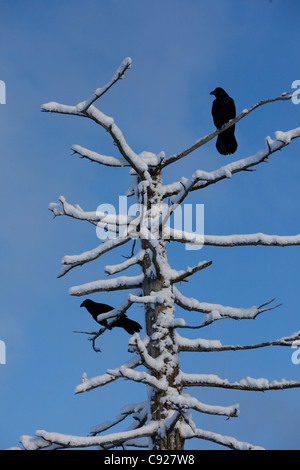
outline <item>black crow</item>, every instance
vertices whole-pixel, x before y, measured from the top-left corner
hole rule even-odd
[[[215,126],[219,129],[226,123],[230,120],[236,117],[236,110],[234,101],[222,88],[218,87],[213,91],[210,94],[215,96],[217,98],[213,101],[212,108],[212,113],[213,119]],[[233,154],[237,149],[238,145],[234,135],[235,125],[232,126],[218,135],[216,143],[216,147],[219,153],[223,155]]]
[[[80,307],[85,307],[90,314],[91,314],[95,321],[101,325],[107,327],[107,319],[99,322],[97,320],[98,315],[111,311],[114,308],[105,304],[95,302],[89,299],[85,299],[81,304]],[[116,320],[116,322],[109,328],[117,327],[121,327],[125,329],[128,333],[132,335],[136,332],[139,332],[142,328],[140,324],[130,319],[124,314]]]

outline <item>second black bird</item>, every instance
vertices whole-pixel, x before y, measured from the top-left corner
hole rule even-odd
[[[215,126],[219,129],[226,123],[230,120],[236,118],[236,110],[234,101],[222,88],[218,87],[213,91],[210,94],[215,96],[212,106],[212,113],[213,119]],[[233,154],[237,149],[238,145],[234,135],[235,125],[233,125],[218,135],[216,143],[216,147],[219,153],[223,155]]]
[[[107,327],[107,319],[99,322],[97,319],[98,315],[111,311],[114,308],[109,305],[95,302],[89,299],[85,299],[81,304],[80,307],[85,307],[90,314],[91,314],[95,321],[101,325]],[[115,322],[110,328],[116,327],[120,327],[125,329],[128,333],[132,335],[136,332],[139,332],[142,328],[140,324],[135,321],[130,319],[124,314],[115,321]]]

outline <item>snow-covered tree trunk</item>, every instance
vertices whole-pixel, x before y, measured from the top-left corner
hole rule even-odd
[[[167,403],[167,397],[170,390],[174,390],[174,394],[181,393],[181,387],[176,380],[180,371],[179,366],[179,352],[173,329],[171,325],[174,321],[175,304],[172,286],[168,274],[170,270],[167,257],[166,246],[159,225],[155,228],[149,219],[147,225],[152,225],[151,236],[141,240],[141,247],[146,252],[142,264],[142,270],[144,277],[142,288],[143,297],[151,297],[156,293],[160,294],[159,302],[145,304],[145,316],[146,336],[151,339],[147,347],[147,351],[150,358],[155,361],[155,366],[152,370],[145,360],[144,364],[160,383],[166,385],[162,391],[148,385],[149,411],[149,421],[155,421],[159,422],[163,419],[174,419],[174,426],[169,427],[169,432],[164,435],[157,434],[151,437],[151,447],[155,450],[167,449],[172,450],[180,450],[184,448],[184,441],[181,437],[179,431],[175,425],[179,416]],[[153,188],[147,188],[147,214],[155,216],[152,220],[157,219],[158,214],[152,214],[153,207],[163,216],[164,203],[160,196],[161,177],[159,173],[153,179]]]
[[[55,216],[63,215],[85,221],[118,234],[114,238],[108,239],[92,250],[76,255],[63,257],[60,278],[76,267],[95,260],[117,247],[133,241],[132,257],[117,265],[107,265],[104,272],[110,277],[136,264],[141,271],[136,275],[111,277],[72,287],[69,294],[76,296],[82,296],[100,292],[132,290],[114,310],[98,316],[98,320],[107,320],[108,326],[96,332],[90,332],[93,346],[96,352],[95,340],[135,303],[143,303],[145,310],[145,334],[143,339],[137,332],[129,339],[129,349],[133,358],[115,369],[109,369],[101,375],[88,379],[84,373],[81,383],[76,387],[76,393],[83,393],[123,378],[145,384],[147,388],[147,401],[124,406],[115,420],[93,427],[90,436],[74,436],[38,430],[35,436],[21,436],[21,443],[25,449],[50,449],[98,446],[102,449],[131,446],[160,450],[182,450],[186,439],[196,438],[210,441],[232,449],[256,449],[261,448],[232,438],[198,428],[189,411],[237,418],[239,411],[238,405],[214,406],[203,403],[194,397],[183,392],[183,388],[201,387],[214,387],[256,391],[275,390],[300,387],[300,381],[256,379],[248,377],[235,382],[198,371],[193,374],[184,373],[180,366],[180,355],[181,351],[200,352],[254,349],[271,346],[291,346],[292,342],[300,338],[300,332],[271,341],[247,345],[223,345],[220,340],[190,339],[178,335],[177,328],[188,328],[184,319],[175,317],[175,306],[203,314],[203,318],[197,328],[203,328],[216,321],[228,318],[235,320],[256,318],[261,313],[276,308],[273,304],[274,299],[249,308],[241,308],[212,304],[184,296],[175,285],[211,265],[212,261],[201,260],[194,266],[179,271],[172,269],[168,262],[166,242],[227,246],[255,245],[276,246],[300,245],[300,235],[290,236],[267,235],[263,233],[219,236],[195,234],[177,230],[168,225],[171,215],[192,191],[200,190],[242,171],[249,171],[289,144],[292,140],[300,137],[300,128],[275,133],[275,139],[266,138],[266,146],[253,155],[225,165],[212,172],[200,170],[171,184],[164,185],[162,180],[164,169],[169,165],[187,156],[242,119],[259,107],[272,102],[289,100],[296,94],[284,93],[276,98],[262,101],[241,113],[221,128],[200,139],[183,151],[168,157],[162,152],[158,154],[147,152],[136,154],[128,144],[113,118],[107,116],[94,106],[95,102],[117,82],[131,66],[131,61],[128,57],[122,63],[109,83],[96,91],[90,98],[74,106],[64,105],[52,102],[43,105],[42,111],[74,115],[91,119],[109,133],[121,156],[106,156],[77,145],[72,146],[73,152],[86,159],[115,168],[129,167],[133,181],[128,192],[128,196],[135,196],[139,209],[139,216],[84,211],[80,206],[70,204],[61,196],[58,203],[51,203],[49,208]],[[108,429],[129,417],[134,418],[128,428],[121,432],[104,434]],[[137,240],[139,245],[136,255],[134,251]]]

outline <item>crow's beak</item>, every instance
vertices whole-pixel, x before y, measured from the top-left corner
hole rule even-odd
[[[211,92],[210,91],[210,95],[214,95],[215,97],[215,90]]]
[[[84,302],[82,302],[80,306],[81,307],[85,306],[84,305]]]

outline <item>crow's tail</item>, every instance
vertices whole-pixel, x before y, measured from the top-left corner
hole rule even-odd
[[[216,147],[219,153],[223,155],[233,154],[237,149],[238,145],[234,135],[234,129],[230,128],[218,135],[216,143]]]
[[[119,318],[115,324],[113,326],[121,327],[125,329],[128,333],[132,335],[133,334],[136,332],[139,332],[142,328],[142,326],[140,324],[135,321],[130,319],[125,315],[123,315],[123,316]]]

